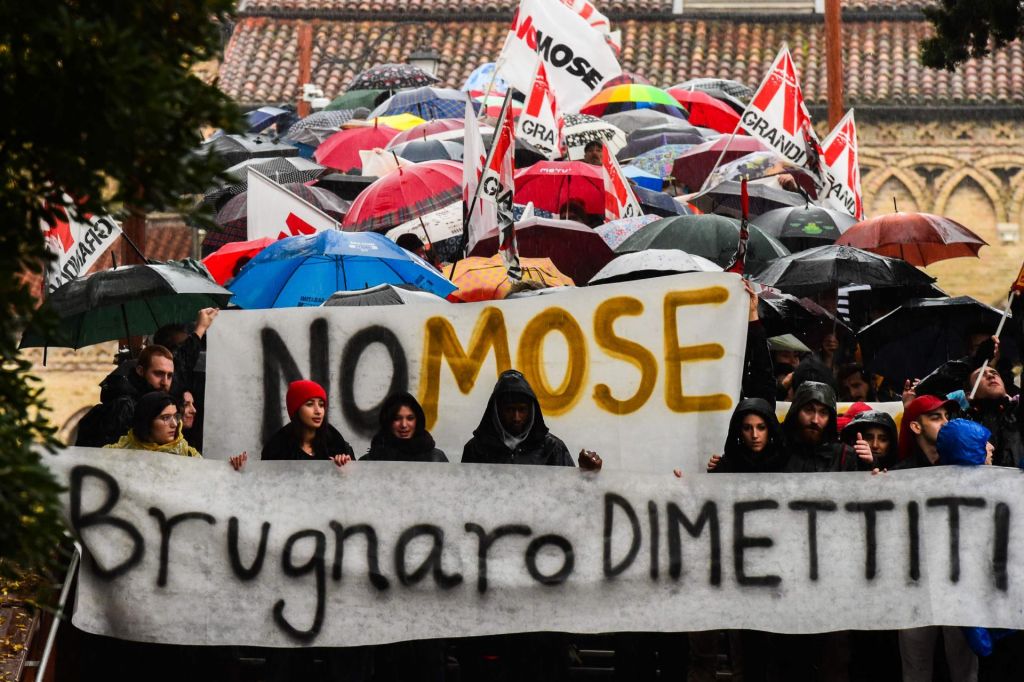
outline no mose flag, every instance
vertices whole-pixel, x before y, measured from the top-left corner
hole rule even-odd
[[[524,141],[545,154],[550,161],[560,156],[560,135],[556,103],[551,93],[543,60],[538,60],[536,72],[523,109],[516,124],[516,137]]]
[[[851,109],[829,134],[822,143],[824,163],[829,175],[830,185],[824,197],[828,205],[848,213],[859,220],[864,220],[864,213],[860,179],[858,141],[853,109]]]
[[[605,218],[607,222],[624,218],[639,217],[642,213],[639,204],[614,156],[610,154],[606,144],[602,149],[602,162],[604,179],[605,201]]]
[[[496,214],[499,237],[499,252],[510,278],[517,281],[523,279],[514,232],[514,221],[512,209],[514,190],[514,154],[515,138],[514,125],[510,110],[512,90],[506,93],[505,100],[495,130],[495,135],[480,182],[479,194],[484,203],[492,205]]]
[[[529,92],[539,59],[544,62],[551,90],[562,111],[574,112],[600,90],[603,82],[622,73],[615,52],[603,33],[597,30],[579,13],[562,2],[547,0],[523,0],[520,4],[498,61],[502,77],[512,86],[524,92]]]
[[[339,229],[338,223],[330,216],[264,175],[250,168],[247,177],[248,188],[247,199],[247,240],[252,240],[266,237],[276,239],[292,236],[313,234],[328,229]]]

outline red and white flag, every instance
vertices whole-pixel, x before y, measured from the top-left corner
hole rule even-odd
[[[821,175],[821,146],[813,127],[802,93],[792,57],[787,46],[783,45],[762,82],[741,116],[741,126],[750,135],[760,140],[790,161],[809,170],[814,175]]]
[[[605,199],[605,220],[610,221],[628,217],[636,217],[642,214],[639,204],[615,157],[609,153],[608,146],[604,145],[602,149],[602,162],[604,179]]]
[[[314,234],[327,229],[340,229],[337,221],[333,218],[276,182],[249,167],[247,175],[247,240],[264,238],[279,239],[291,236]]]
[[[545,154],[550,161],[560,156],[560,132],[559,119],[555,100],[550,90],[543,61],[538,60],[536,72],[525,104],[516,124],[516,136]]]
[[[53,224],[43,223],[42,228],[47,249],[54,257],[47,265],[45,276],[46,294],[87,272],[113,244],[122,233],[119,224],[110,216],[81,215],[76,211],[72,197],[64,195],[65,204],[61,206],[49,205]]]
[[[864,213],[859,164],[858,141],[853,109],[851,109],[829,134],[822,143],[824,165],[830,177],[830,186],[824,197],[826,203],[838,209],[843,210],[859,220],[864,220]]]
[[[591,27],[604,35],[605,39],[617,53],[621,50],[621,31],[612,32],[609,19],[604,15],[588,0],[561,0],[561,2],[581,16]]]
[[[493,206],[497,219],[496,223],[499,236],[499,252],[511,280],[521,280],[522,276],[514,230],[514,220],[512,208],[514,193],[514,166],[515,128],[510,109],[512,89],[506,95],[495,130],[494,139],[480,181],[479,196],[485,203]]]
[[[483,141],[475,111],[471,102],[467,102],[464,128],[463,179],[464,230],[466,249],[471,250],[484,233],[495,223],[493,204],[483,202],[478,195],[478,187],[487,157],[487,152]]]

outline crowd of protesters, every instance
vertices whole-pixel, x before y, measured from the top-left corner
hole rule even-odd
[[[758,317],[758,298],[749,287],[750,307],[741,399],[730,420],[726,441],[707,463],[709,473],[865,472],[899,476],[898,470],[947,465],[1021,466],[1024,455],[1020,403],[997,368],[999,339],[982,336],[968,344],[969,356],[945,364],[924,380],[907,382],[898,397],[856,362],[840,362],[842,350],[827,334],[818,353],[771,346]],[[831,632],[813,635],[783,635],[749,631],[722,633],[623,633],[614,637],[616,679],[683,679],[693,682],[715,679],[719,654],[728,652],[733,680],[902,680],[906,682],[1019,680],[1024,669],[1024,639],[1021,634],[970,628],[932,626],[898,631]],[[203,337],[219,311],[202,310],[191,330],[182,324],[161,329],[135,360],[123,363],[101,383],[101,402],[81,420],[76,444],[202,457]],[[530,633],[464,640],[407,642],[372,648],[264,651],[266,679],[327,679],[396,681],[453,679],[468,680],[567,680],[574,650],[567,634]],[[603,462],[597,453],[583,449],[574,460],[565,443],[550,431],[532,387],[519,371],[502,372],[460,459],[463,463],[565,466],[600,472]],[[342,467],[357,456],[343,434],[328,421],[327,392],[311,380],[291,382],[285,398],[289,422],[263,443],[261,460],[329,460]],[[379,412],[379,428],[362,460],[445,463],[453,459],[435,445],[418,400],[406,392],[386,397]],[[904,403],[899,428],[891,414],[866,403],[894,397]],[[232,468],[243,470],[250,456],[245,452],[230,458]],[[781,423],[776,415],[776,400],[791,402]],[[840,401],[853,404],[840,412]]]

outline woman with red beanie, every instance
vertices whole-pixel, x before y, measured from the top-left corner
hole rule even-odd
[[[327,420],[327,405],[325,389],[315,382],[307,380],[290,382],[286,396],[286,406],[291,421],[284,426],[265,443],[262,453],[262,460],[332,460],[339,466],[352,460],[353,448]]]

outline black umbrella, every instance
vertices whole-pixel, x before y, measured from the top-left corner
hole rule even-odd
[[[712,213],[741,218],[741,183],[737,181],[726,181],[689,197],[688,201],[705,213]],[[805,206],[809,200],[804,195],[761,184],[748,183],[749,209],[751,218],[779,208]]]
[[[726,94],[732,97],[745,100],[754,96],[754,90],[750,87],[735,80],[712,77],[703,77],[688,80],[673,86],[673,89],[677,88],[688,90],[700,90],[705,92],[718,91]]]
[[[669,115],[653,109],[636,109],[634,110],[603,115],[602,119],[614,125],[621,130],[628,136],[640,129],[655,127],[684,131],[691,131],[695,128],[685,119]]]
[[[935,279],[902,260],[880,256],[854,247],[830,245],[811,249],[777,259],[753,277],[759,282],[795,295],[810,295],[849,284],[866,284],[876,287],[895,287],[913,285],[927,285]]]
[[[463,157],[463,145],[457,142],[436,140],[411,140],[397,145],[389,150],[393,152],[398,156],[414,163],[432,160],[446,160],[461,161]]]
[[[298,149],[290,144],[279,143],[270,138],[257,135],[224,134],[213,138],[205,142],[194,151],[198,154],[216,154],[223,160],[225,167],[234,165],[240,162],[255,158],[266,159],[277,157],[291,157],[298,156]]]
[[[337,132],[342,124],[352,120],[353,110],[343,109],[337,110],[316,112],[299,120],[290,127],[284,139],[305,144],[310,144],[308,136],[304,135],[304,131],[312,129],[331,129]]]
[[[994,334],[1003,312],[967,296],[940,298],[918,298],[907,301],[894,310],[861,329],[858,336],[865,349],[879,348],[889,342],[900,340],[911,334],[926,328],[933,329],[936,339],[934,343],[945,347],[947,357],[958,357],[965,354],[965,339],[968,332],[977,329],[985,329]]]
[[[857,222],[855,218],[844,211],[811,205],[800,206],[775,209],[752,218],[751,222],[767,233],[777,238],[794,252],[834,243],[843,232]]]
[[[769,337],[793,334],[812,347],[817,347],[824,335],[841,331],[852,337],[854,333],[842,321],[815,302],[807,298],[799,298],[793,295],[765,290],[759,294],[759,316]]]
[[[315,186],[326,189],[343,199],[353,201],[367,187],[378,179],[372,176],[352,175],[334,172],[320,176],[316,181]]]
[[[218,211],[230,198],[247,190],[247,169],[250,167],[280,184],[297,183],[306,183],[328,173],[330,169],[301,157],[265,159],[252,159],[239,163],[223,172],[237,183],[221,186],[207,191],[204,197],[207,202],[212,202]]]
[[[666,193],[652,190],[637,186],[631,187],[644,213],[667,217],[679,215],[693,215],[692,211],[683,204],[674,200],[671,196]]]

